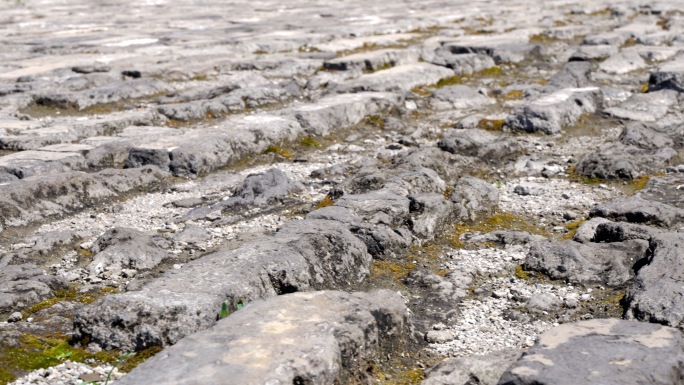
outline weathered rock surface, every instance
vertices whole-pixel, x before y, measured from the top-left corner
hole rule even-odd
[[[44,271],[31,264],[24,264],[20,265],[12,265],[0,267],[0,312],[4,313],[12,310],[21,309],[47,298],[53,297],[53,290],[64,289],[67,287],[67,282],[63,279],[50,275],[46,275]]]
[[[648,257],[638,268],[636,279],[629,289],[627,297],[627,318],[648,321],[681,328],[684,323],[684,301],[682,301],[682,282],[684,278],[681,261],[682,257],[681,250],[684,239],[679,233],[659,235],[651,238]]]
[[[593,114],[601,108],[598,98],[599,89],[595,87],[586,87],[584,88],[566,88],[545,96],[515,109],[507,119],[505,124],[512,129],[530,132],[542,132],[548,134],[557,134],[565,127],[575,124],[584,113]]]
[[[111,274],[118,274],[124,269],[144,270],[153,268],[159,264],[167,255],[165,251],[158,246],[150,236],[144,233],[133,229],[121,228],[114,228],[107,231],[95,241],[91,251],[96,254],[88,267],[92,275],[97,275],[101,273],[107,272]]]
[[[294,293],[265,300],[252,302],[207,330],[187,337],[137,368],[117,383],[124,385],[145,384],[158,381],[167,384],[264,384],[268,383],[317,384],[344,383],[363,376],[364,365],[378,358],[383,349],[399,346],[406,337],[408,326],[408,313],[402,298],[395,293],[387,291],[351,294],[342,292],[323,291],[310,293]]]
[[[618,286],[624,284],[634,277],[632,267],[645,256],[647,246],[646,241],[634,241],[616,242],[605,244],[585,243],[585,244],[569,241],[560,242],[552,240],[546,240],[533,244],[523,266],[527,269],[538,271],[554,279],[563,279],[573,283],[601,283],[610,286]]]
[[[679,382],[682,368],[682,338],[680,332],[676,329],[660,325],[613,319],[599,319],[561,325],[542,334],[533,347],[525,352],[522,357],[505,372],[497,384],[502,385],[525,384],[574,384],[592,382],[607,384],[643,383],[656,384],[675,384]]]
[[[465,358],[453,358],[446,360],[431,368],[426,372],[427,378],[420,385],[468,385],[472,384],[491,385],[496,385],[508,366],[514,363],[521,356],[522,352],[517,350],[503,351],[483,356],[473,356]]]
[[[185,336],[213,325],[225,300],[234,309],[240,301],[245,302],[286,293],[319,289],[332,285],[343,287],[357,283],[368,274],[370,258],[363,243],[338,222],[323,220],[293,221],[271,238],[247,244],[234,250],[219,251],[187,264],[180,270],[173,270],[140,290],[105,297],[80,311],[74,321],[80,338],[87,338],[103,347],[112,348],[140,349],[154,345],[165,346],[175,343]]]
[[[454,185],[450,200],[453,203],[456,216],[459,220],[467,222],[472,222],[487,215],[491,215],[497,207],[499,198],[499,193],[495,186],[474,177],[463,177]]]
[[[125,170],[105,170],[94,174],[70,173],[42,177],[19,183],[9,183],[0,185],[0,226],[9,227],[24,226],[41,221],[47,218],[55,218],[80,211],[142,189],[152,191],[159,188],[164,182],[168,175],[157,168],[152,166],[135,169]]]

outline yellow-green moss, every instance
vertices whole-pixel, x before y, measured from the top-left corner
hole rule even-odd
[[[139,351],[129,357],[123,361],[117,367],[119,371],[125,372],[129,372],[137,366],[158,353],[163,349],[158,346],[154,346],[149,348]]]
[[[482,119],[478,122],[477,127],[481,129],[493,131],[501,131],[506,120],[502,119]]]
[[[519,100],[523,98],[524,94],[525,93],[521,90],[511,90],[507,92],[507,93],[499,95],[499,98],[505,100]]]
[[[444,198],[448,200],[449,199],[450,199],[452,194],[455,189],[453,186],[447,186],[443,193]]]
[[[23,317],[27,318],[31,315],[37,312],[54,306],[56,303],[66,301],[83,303],[88,304],[93,302],[104,295],[110,293],[114,293],[118,291],[113,288],[104,288],[98,292],[92,292],[80,293],[76,287],[71,287],[67,289],[56,290],[53,297],[42,301],[33,305],[22,313]]]
[[[115,364],[123,354],[119,351],[101,351],[97,353],[92,353],[70,344],[67,336],[61,335],[42,336],[24,333],[19,340],[18,346],[0,346],[0,385],[4,385],[13,381],[18,377],[28,372],[57,365],[67,360],[78,362],[87,362],[92,365]],[[161,347],[151,347],[131,355],[122,361],[117,367],[121,372],[127,372],[157,353],[161,351]]]
[[[486,68],[477,72],[472,75],[474,77],[494,77],[502,75],[504,72],[502,68],[498,66],[493,66],[495,67]]]
[[[575,166],[570,166],[565,170],[568,175],[569,179],[575,182],[584,184],[589,185],[597,185],[605,182],[605,180],[596,177],[592,178],[586,176],[578,173]]]
[[[307,147],[314,147],[318,148],[322,147],[321,143],[316,140],[315,138],[308,136],[301,139],[300,142],[301,145]]]
[[[464,80],[462,76],[456,76],[456,75],[451,77],[439,80],[436,84],[435,84],[430,87],[436,88],[440,88],[453,85],[458,85],[463,84],[463,80]]]
[[[530,36],[529,41],[530,43],[535,44],[542,44],[554,42],[559,41],[559,39],[542,34],[537,34]]]
[[[515,271],[515,277],[522,280],[527,280],[531,277],[529,272],[524,270],[522,265],[517,265]]]
[[[376,380],[375,383],[382,385],[419,385],[424,379],[424,373],[423,369],[415,367],[413,368],[402,368],[401,370],[397,370],[392,373],[385,372],[374,367],[372,371],[373,376]]]
[[[567,240],[572,239],[575,235],[579,226],[586,222],[586,219],[583,219],[575,221],[566,224],[564,227],[568,229],[569,231],[562,236],[561,239]]]
[[[388,261],[376,260],[372,262],[370,271],[371,279],[376,279],[380,277],[389,277],[395,280],[400,280],[404,278],[412,271],[416,268],[416,264],[410,262],[386,260]]]
[[[648,93],[650,88],[648,83],[645,84],[644,84],[639,88],[639,92],[642,93]]]
[[[383,128],[385,124],[385,123],[384,119],[380,116],[376,115],[368,116],[365,120],[366,124],[368,124],[378,128]]]
[[[196,81],[206,81],[208,77],[207,74],[199,74],[192,77],[191,80]]]
[[[548,237],[550,235],[546,229],[539,226],[532,225],[523,218],[511,213],[503,212],[499,212],[485,219],[472,224],[459,225],[455,225],[451,243],[454,248],[463,248],[464,245],[460,238],[464,233],[475,232],[487,233],[498,230],[503,230],[524,231],[530,233]]]
[[[321,208],[330,206],[334,205],[334,201],[330,196],[326,195],[315,207],[314,210],[316,210]]]
[[[274,153],[283,156],[283,157],[288,159],[293,158],[294,154],[288,150],[281,147],[275,145],[271,145],[266,148],[263,152],[265,154],[270,153]]]
[[[422,87],[413,87],[411,91],[415,94],[424,97],[432,95],[432,92],[429,91]]]

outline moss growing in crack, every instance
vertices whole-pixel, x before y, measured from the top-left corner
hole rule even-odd
[[[415,87],[410,90],[415,94],[424,97],[430,96],[433,94],[430,91],[422,87]]]
[[[463,84],[464,77],[455,75],[451,77],[439,80],[437,83],[430,87],[435,88],[440,88],[453,85],[458,85]]]
[[[536,44],[545,44],[559,41],[560,39],[548,36],[544,34],[536,34],[529,37],[529,43]]]
[[[500,99],[505,100],[519,100],[523,98],[524,94],[525,93],[521,90],[511,90],[506,93],[499,96]]]
[[[639,92],[642,93],[648,93],[650,88],[649,84],[648,83],[644,83],[639,89]]]
[[[574,182],[593,186],[606,182],[603,179],[595,177],[588,177],[584,175],[578,173],[575,166],[570,166],[565,170],[570,180]]]
[[[473,74],[472,77],[494,77],[503,75],[504,72],[502,68],[498,66],[493,66],[495,67],[486,68],[479,71]]]
[[[523,280],[527,280],[531,278],[530,272],[524,270],[522,265],[517,265],[515,271],[514,276],[519,279]]]
[[[454,226],[454,231],[451,242],[452,247],[460,249],[465,246],[461,238],[464,234],[472,232],[488,233],[494,231],[500,230],[523,231],[533,234],[540,235],[547,237],[551,235],[545,228],[531,224],[523,218],[511,213],[505,212],[498,212],[485,219],[478,221],[473,224],[460,224]]]
[[[275,145],[271,145],[266,148],[263,152],[265,154],[270,153],[274,153],[288,159],[292,158],[294,155],[293,153],[286,149]]]
[[[505,121],[504,119],[482,119],[478,122],[477,127],[484,130],[495,131],[501,131],[503,128]]]
[[[302,138],[300,141],[300,145],[307,147],[312,147],[319,148],[323,145],[314,138],[310,136],[309,136]]]
[[[377,279],[381,277],[387,278],[391,278],[395,280],[400,280],[404,278],[417,267],[415,263],[403,261],[380,260],[376,260],[372,262],[370,271],[371,279]]]
[[[391,374],[384,372],[379,372],[373,373],[377,384],[384,385],[419,385],[425,377],[423,369],[415,367],[417,368],[408,368]]]
[[[366,124],[371,125],[378,128],[383,128],[385,124],[385,123],[384,119],[380,116],[376,115],[373,115],[366,118],[365,121]]]
[[[569,231],[562,236],[561,239],[566,240],[568,240],[573,239],[576,233],[578,228],[585,222],[586,222],[586,219],[583,219],[575,221],[566,224],[564,227],[568,229]]]
[[[70,301],[71,302],[78,302],[86,304],[90,304],[104,295],[117,292],[117,289],[113,288],[104,288],[98,292],[90,292],[82,293],[74,286],[67,289],[56,290],[53,297],[42,301],[31,306],[22,313],[23,318],[27,318],[31,315],[40,311],[51,307],[60,302]]]
[[[314,210],[317,210],[326,207],[334,205],[334,200],[328,195],[326,195],[314,208]]]

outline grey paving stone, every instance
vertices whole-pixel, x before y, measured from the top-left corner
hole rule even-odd
[[[592,114],[601,108],[599,97],[600,91],[595,87],[587,87],[585,88],[568,88],[557,91],[516,108],[512,112],[506,120],[505,125],[512,129],[530,132],[542,132],[548,134],[559,133],[564,127],[575,124],[579,119],[581,115],[587,113]]]
[[[565,324],[552,329],[541,335],[535,345],[510,367],[506,371],[499,381],[499,385],[530,384],[571,384],[584,383],[589,379],[606,384],[642,383],[661,384],[676,384],[682,368],[681,360],[682,336],[676,329],[660,325],[613,319],[598,319]]]
[[[351,294],[342,292],[325,291],[321,292],[287,294],[263,301],[259,300],[248,304],[207,330],[187,337],[137,368],[117,383],[127,385],[161,382],[168,384],[196,384],[200,383],[227,384],[305,383],[326,384],[342,383],[353,379],[358,371],[381,354],[384,349],[399,345],[406,337],[408,326],[408,313],[401,297],[394,292],[384,291]]]

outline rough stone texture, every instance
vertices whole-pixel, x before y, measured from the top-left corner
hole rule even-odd
[[[494,163],[502,161],[516,155],[521,151],[521,147],[515,139],[503,136],[499,136],[486,130],[478,129],[451,129],[445,133],[445,137],[439,140],[438,147],[444,151],[454,154],[459,154],[478,157],[485,161]]]
[[[560,325],[542,334],[532,348],[524,353],[522,357],[507,370],[499,381],[498,385],[530,385],[598,383],[605,384],[676,384],[680,382],[682,367],[682,337],[678,330],[660,325],[613,319],[599,319]]]
[[[119,273],[124,269],[144,270],[153,268],[159,264],[166,256],[166,252],[155,244],[154,240],[148,235],[140,231],[124,228],[114,228],[107,231],[95,241],[91,251],[96,254],[88,268],[93,276],[106,271],[112,273]]]
[[[165,346],[175,343],[185,336],[209,327],[215,323],[223,302],[227,301],[234,310],[239,302],[299,291],[318,289],[334,284],[339,287],[355,284],[367,276],[370,260],[365,245],[340,223],[326,220],[292,221],[273,237],[244,245],[234,250],[221,250],[187,264],[181,270],[173,270],[137,291],[107,296],[81,310],[73,321],[79,338],[89,337],[92,341],[106,348],[140,349],[156,345]]]
[[[670,108],[678,103],[677,96],[677,92],[670,90],[663,90],[641,94],[635,94],[626,101],[615,107],[605,109],[606,113],[616,118],[647,122],[655,122],[664,117]]]
[[[155,79],[136,79],[117,83],[109,84],[79,92],[56,94],[46,94],[38,95],[33,99],[37,105],[54,107],[62,109],[73,109],[82,110],[100,104],[114,103],[126,99],[133,99],[140,98],[165,92],[170,90],[169,86],[163,82]]]
[[[443,194],[431,193],[423,193],[409,196],[410,203],[409,207],[411,228],[412,232],[420,237],[427,239],[433,239],[452,216],[452,204],[445,198]]]
[[[564,127],[575,124],[583,113],[594,113],[601,108],[598,96],[599,89],[595,87],[587,87],[585,88],[566,88],[545,96],[515,109],[507,119],[505,124],[512,129],[530,132],[542,132],[548,134],[559,133]]]
[[[684,221],[684,209],[654,201],[646,200],[636,195],[635,197],[623,198],[598,206],[590,211],[591,217],[601,217],[616,221],[623,221],[640,224],[646,224],[654,226],[669,228],[681,225]]]
[[[655,71],[651,73],[649,80],[649,90],[671,89],[680,92],[684,92],[684,61],[680,60],[676,60],[664,64]]]
[[[470,87],[462,85],[456,85],[454,86],[448,86],[440,88],[434,91],[431,102],[432,107],[438,110],[457,109],[463,109],[481,107],[488,105],[495,104],[496,101],[478,92]]]
[[[454,358],[448,359],[429,369],[426,373],[427,378],[420,385],[470,385],[474,384],[485,385],[496,385],[508,366],[516,361],[521,355],[523,351],[517,350],[506,350],[482,356],[474,356],[462,358]]]
[[[54,218],[73,213],[109,200],[118,198],[141,189],[153,191],[160,186],[169,175],[152,166],[142,168],[126,170],[106,170],[93,174],[69,173],[52,176],[47,176],[18,183],[11,183],[0,185],[0,224],[6,227],[24,226],[44,220],[50,217]]]
[[[352,126],[359,123],[366,117],[384,112],[390,108],[399,104],[402,99],[397,94],[383,93],[363,93],[333,95],[322,98],[319,102],[291,108],[291,113],[302,126],[307,133],[325,136],[338,129]]]
[[[245,206],[260,206],[271,205],[283,201],[290,193],[302,189],[298,183],[289,180],[283,172],[276,168],[272,168],[262,173],[249,175],[231,198],[220,204],[224,207]]]
[[[590,80],[591,68],[591,63],[579,61],[571,62],[564,65],[562,69],[552,76],[549,80],[547,84],[552,87],[560,89],[569,88],[579,88],[591,86],[593,82]]]
[[[572,241],[561,242],[553,240],[545,240],[533,244],[524,264],[525,269],[538,271],[554,279],[563,279],[573,283],[599,283],[611,286],[620,286],[629,281],[633,276],[632,266],[645,256],[647,245],[643,240],[635,240],[618,243],[598,244],[593,243],[583,244]]]
[[[23,264],[21,265],[12,265],[0,267],[0,314],[27,307],[47,298],[52,297],[54,290],[67,288],[67,281],[61,278],[50,275],[46,275],[44,271],[31,264]]]
[[[427,63],[418,63],[399,66],[369,74],[365,74],[347,83],[340,84],[336,90],[340,92],[381,91],[408,91],[417,86],[424,86],[438,83],[441,79],[447,79],[455,75],[452,70],[439,66]]]
[[[376,71],[388,66],[394,66],[417,62],[419,57],[419,52],[412,50],[406,50],[386,49],[368,52],[364,52],[336,58],[325,62],[324,67],[330,70],[359,70]]]
[[[456,218],[462,221],[468,222],[472,222],[487,215],[491,215],[498,206],[499,193],[496,187],[482,180],[472,177],[462,177],[454,186],[450,199],[454,206]]]
[[[627,299],[628,308],[626,314],[628,318],[658,323],[681,328],[684,324],[684,310],[683,291],[684,274],[681,251],[684,244],[684,237],[678,233],[657,235],[651,239],[649,249],[648,258],[640,264],[635,280],[628,290]]]
[[[327,384],[346,383],[355,377],[363,376],[360,372],[366,364],[377,358],[383,349],[401,345],[408,328],[408,312],[400,295],[389,291],[353,294],[331,291],[309,293],[296,293],[250,303],[211,328],[180,340],[177,344],[139,366],[117,383],[123,385],[162,383],[171,385],[208,383],[215,384]]]

